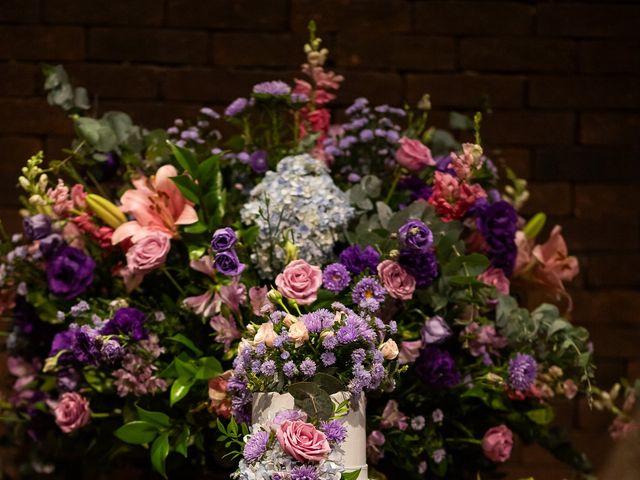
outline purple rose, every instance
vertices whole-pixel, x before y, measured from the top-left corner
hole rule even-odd
[[[425,288],[432,284],[438,275],[438,266],[436,257],[432,250],[425,252],[403,249],[400,253],[399,262],[415,279],[417,288]]]
[[[229,276],[236,276],[241,274],[245,267],[245,265],[240,262],[235,250],[229,250],[227,251],[217,253],[214,258],[214,265],[217,270],[224,275]]]
[[[418,377],[427,384],[433,387],[454,387],[460,383],[460,374],[456,368],[454,360],[450,353],[436,347],[428,346],[423,348],[418,358],[415,363],[415,370]]]
[[[127,335],[132,339],[136,341],[142,340],[148,338],[148,331],[144,328],[145,318],[145,314],[136,308],[126,307],[118,310],[113,317],[102,329],[101,334],[106,335],[113,335],[122,334]]]
[[[433,241],[433,235],[428,226],[419,220],[409,220],[398,231],[401,244],[406,248],[424,252],[428,251],[432,247]]]
[[[222,252],[226,251],[230,249],[236,244],[237,240],[236,234],[233,229],[228,227],[218,229],[214,233],[211,242],[211,248],[216,252]]]
[[[452,332],[450,328],[443,318],[438,315],[426,320],[421,332],[422,340],[425,345],[438,343],[442,342],[451,336]]]
[[[73,247],[66,246],[60,250],[53,260],[47,264],[47,276],[48,286],[51,292],[65,299],[72,299],[85,292],[92,282],[94,277],[95,261],[81,250]]]
[[[38,240],[45,237],[51,233],[51,221],[50,217],[44,214],[38,214],[25,218],[23,221],[23,227],[26,237],[30,240]]]
[[[60,249],[65,245],[64,241],[61,235],[57,233],[53,233],[39,240],[39,249],[43,256],[45,260],[48,260],[55,256]]]
[[[368,269],[372,273],[376,273],[377,266],[380,261],[380,255],[371,245],[363,249],[358,245],[351,245],[343,250],[340,255],[340,261],[353,275],[358,275]]]

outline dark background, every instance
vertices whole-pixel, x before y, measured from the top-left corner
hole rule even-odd
[[[347,77],[337,105],[343,106],[360,95],[376,103],[402,104],[403,100],[416,101],[424,91],[431,93],[436,124],[446,126],[447,110],[470,112],[490,105],[482,127],[483,142],[494,159],[506,159],[516,172],[530,181],[531,199],[525,213],[543,210],[563,225],[571,252],[579,256],[582,270],[572,287],[575,302],[574,321],[591,328],[598,360],[598,378],[603,387],[623,376],[640,377],[640,251],[639,153],[640,137],[640,7],[635,2],[485,1],[325,0],[0,0],[0,216],[12,231],[18,229],[16,178],[24,160],[42,148],[49,158],[62,158],[61,149],[71,143],[71,122],[44,101],[39,62],[64,63],[74,81],[98,97],[100,110],[121,109],[147,127],[168,127],[174,118],[187,116],[203,105],[220,108],[237,96],[246,94],[255,82],[276,78],[291,79],[298,71],[309,18],[317,20],[320,35],[331,50],[331,66]],[[583,399],[573,407],[562,405],[558,420],[572,430],[576,444],[588,452],[597,466],[602,465],[612,444],[607,433],[608,416],[590,412]],[[530,475],[547,480],[562,479],[566,471],[540,448],[518,448],[508,467],[511,479]]]

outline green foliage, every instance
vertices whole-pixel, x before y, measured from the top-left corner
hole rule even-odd
[[[334,410],[334,404],[331,395],[344,390],[344,385],[336,378],[330,375],[323,373],[317,373],[310,381],[294,383],[288,386],[288,391],[294,398],[295,406],[307,413],[310,418],[316,420],[327,420],[332,417]]]
[[[60,65],[54,65],[43,64],[42,71],[45,77],[44,88],[47,93],[47,100],[50,105],[57,106],[61,108],[66,112],[70,114],[79,113],[89,109],[90,105],[86,89],[82,87],[73,87],[64,68]]]
[[[217,440],[224,443],[225,448],[229,449],[233,446],[236,450],[231,450],[224,456],[229,456],[234,459],[242,455],[242,451],[244,447],[244,437],[249,434],[248,426],[244,423],[239,426],[238,425],[232,416],[227,427],[226,428],[218,417],[216,421],[218,430],[220,433]]]
[[[357,480],[358,477],[360,473],[361,469],[356,470],[348,472],[343,472],[341,475],[341,480]]]
[[[172,406],[184,398],[196,383],[206,381],[221,374],[223,370],[221,363],[216,357],[201,357],[197,359],[190,358],[186,353],[182,353],[174,358],[164,371],[159,375],[166,378],[174,378],[173,382],[170,389],[170,405]],[[172,340],[184,345],[195,352],[201,351],[187,338],[179,334],[173,336]]]

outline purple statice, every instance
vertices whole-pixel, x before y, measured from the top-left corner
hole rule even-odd
[[[243,451],[243,458],[250,464],[255,462],[261,458],[266,452],[269,439],[269,433],[262,430],[260,430],[250,435],[245,444]]]
[[[411,428],[416,431],[420,431],[425,428],[426,422],[425,417],[421,415],[412,418],[410,424],[411,424]]]
[[[378,310],[385,299],[386,291],[375,277],[365,277],[357,283],[352,292],[352,300],[361,308],[374,312]]]
[[[224,275],[233,277],[240,275],[245,268],[245,264],[241,263],[235,251],[233,250],[226,251],[217,253],[214,258],[214,268]]]
[[[308,330],[312,333],[317,333],[324,329],[329,329],[333,324],[335,315],[326,309],[320,309],[316,311],[302,316],[300,318],[304,323]]]
[[[25,235],[28,240],[39,240],[47,236],[51,233],[51,218],[47,215],[40,213],[23,219],[23,228]]]
[[[104,335],[116,335],[121,334],[129,336],[133,340],[138,341],[148,338],[148,333],[144,326],[145,320],[145,314],[136,308],[128,307],[118,309],[113,318],[107,322],[101,332]]]
[[[94,277],[95,261],[82,250],[69,246],[65,246],[57,251],[55,257],[47,263],[46,271],[49,290],[55,295],[68,300],[76,297],[85,292],[92,282]]]
[[[317,367],[316,363],[314,361],[307,357],[306,359],[301,362],[299,368],[300,370],[305,376],[310,377],[314,375],[316,373]]]
[[[253,93],[258,95],[281,96],[285,96],[290,94],[291,90],[289,85],[282,81],[277,80],[275,81],[270,81],[264,82],[254,85],[253,89]]]
[[[262,374],[268,377],[272,377],[275,375],[276,367],[275,362],[272,360],[266,360],[262,365],[260,371]]]
[[[333,263],[325,268],[323,274],[323,284],[324,288],[334,293],[338,293],[345,289],[349,284],[351,280],[350,274],[346,266],[340,263]]]
[[[237,237],[235,232],[232,228],[228,227],[217,229],[214,233],[210,244],[213,251],[217,252],[221,252],[229,250],[235,245],[237,241]]]
[[[440,448],[435,450],[432,455],[432,458],[436,464],[440,464],[446,457],[446,452],[444,449]]]
[[[358,275],[368,269],[372,273],[376,272],[377,266],[380,261],[380,255],[371,245],[363,249],[358,245],[351,245],[343,250],[340,255],[340,263],[344,265],[353,275]]]
[[[315,467],[311,465],[303,465],[294,468],[291,470],[290,477],[291,480],[319,480],[320,478],[317,472]]]
[[[320,356],[321,361],[323,365],[323,366],[328,367],[334,365],[336,361],[336,355],[332,352],[323,352]]]
[[[80,363],[90,365],[97,365],[101,358],[101,348],[102,342],[98,331],[87,325],[84,325],[74,330],[75,336],[74,341],[71,347],[75,360]]]
[[[433,251],[422,252],[406,249],[400,251],[399,261],[400,265],[404,267],[415,279],[417,288],[425,288],[432,284],[438,275],[438,266],[437,259]]]
[[[450,353],[437,347],[427,346],[422,349],[420,354],[414,365],[417,376],[428,385],[434,387],[454,387],[460,383],[460,374],[456,368],[454,360]]]
[[[537,362],[533,357],[527,354],[518,353],[509,361],[508,374],[509,385],[515,390],[526,391],[534,384],[537,374]]]
[[[233,117],[241,113],[245,110],[249,103],[247,99],[242,97],[237,98],[228,105],[224,112],[225,116]]]
[[[333,350],[338,344],[339,341],[337,336],[335,335],[327,335],[322,341],[322,345],[325,349],[329,350]],[[342,326],[341,329],[343,328]]]
[[[285,375],[286,376],[290,378],[294,376],[298,373],[298,369],[293,361],[289,360],[283,364],[282,370]]]
[[[264,150],[255,150],[249,157],[249,164],[253,171],[258,174],[266,172],[268,169],[268,153]]]
[[[356,349],[352,352],[351,357],[353,364],[362,364],[364,361],[366,357],[366,353],[364,349],[363,348],[359,348],[357,349]]]
[[[345,441],[347,436],[347,429],[340,421],[336,420],[332,420],[330,421],[325,421],[321,422],[320,429],[325,435],[328,441],[332,443],[341,443]]]
[[[101,348],[100,353],[101,357],[101,361],[108,364],[112,364],[118,361],[123,358],[124,354],[124,349],[116,339],[111,338],[103,342]]]
[[[82,300],[75,305],[71,307],[70,312],[71,316],[76,317],[80,316],[81,314],[86,312],[90,310],[90,306],[86,301]]]
[[[518,216],[513,206],[504,201],[499,201],[490,205],[486,205],[479,209],[476,221],[478,229],[484,238],[488,246],[488,256],[491,262],[492,266],[502,269],[509,277],[513,272],[518,249],[515,240],[515,235],[517,230]]]
[[[415,219],[411,219],[404,224],[398,231],[399,240],[404,247],[411,250],[426,252],[430,250],[433,244],[433,234],[431,230],[424,222]]]

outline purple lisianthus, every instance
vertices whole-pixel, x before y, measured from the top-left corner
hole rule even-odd
[[[261,458],[266,451],[269,438],[269,433],[265,431],[261,430],[256,432],[249,437],[246,442],[243,451],[243,458],[249,463],[253,463]]]
[[[452,333],[451,329],[444,319],[439,316],[435,316],[425,321],[424,325],[421,330],[421,334],[422,340],[424,345],[440,343],[450,337]]]
[[[349,285],[351,278],[347,267],[340,263],[334,263],[327,266],[323,273],[323,284],[324,288],[334,293],[338,293],[345,289]]]
[[[102,342],[98,331],[87,325],[84,325],[74,330],[75,338],[71,349],[75,360],[83,364],[97,365],[102,357],[100,351],[102,344]]]
[[[245,267],[245,265],[239,261],[239,258],[234,250],[230,250],[217,253],[214,258],[214,265],[217,270],[224,275],[229,276],[236,276],[241,274]]]
[[[428,346],[421,350],[420,355],[414,364],[416,373],[419,378],[427,384],[433,387],[453,387],[460,383],[460,374],[456,368],[454,360],[450,353],[436,347]]]
[[[291,480],[319,480],[319,477],[315,467],[310,465],[302,465],[292,469],[290,475]]]
[[[398,231],[400,241],[405,248],[425,252],[431,249],[433,242],[433,233],[423,221],[413,219],[405,223]]]
[[[276,80],[278,81],[270,81],[264,82],[257,84],[253,87],[253,93],[259,95],[284,96],[288,95],[292,91],[289,85],[282,81]]]
[[[380,304],[384,302],[387,293],[383,286],[379,283],[377,279],[373,277],[365,277],[357,283],[353,290],[352,295],[353,302],[362,308],[374,312],[380,308]]]
[[[117,340],[112,338],[103,342],[101,348],[101,360],[106,363],[112,364],[122,359],[124,355],[124,349]]]
[[[249,164],[252,169],[255,173],[265,173],[268,169],[268,153],[264,150],[258,150],[249,155]]]
[[[43,256],[45,260],[48,260],[55,256],[60,249],[65,245],[64,241],[61,235],[56,233],[53,233],[39,240],[39,249]]]
[[[95,261],[81,250],[70,246],[66,246],[58,251],[57,255],[47,265],[47,275],[48,287],[52,293],[65,299],[72,299],[85,292],[88,287],[92,282],[94,277]]]
[[[107,322],[101,332],[104,335],[111,335],[122,334],[127,335],[132,339],[136,341],[142,340],[148,338],[148,333],[144,326],[145,318],[145,314],[136,308],[128,307],[118,309],[112,319]]]
[[[368,269],[371,273],[376,272],[377,265],[380,261],[380,255],[371,245],[363,249],[358,245],[351,245],[342,251],[340,255],[340,263],[344,265],[353,275],[358,275]]]
[[[504,201],[499,201],[489,205],[485,205],[479,209],[477,220],[477,225],[478,229],[483,236],[489,248],[488,255],[492,265],[503,270],[508,277],[512,274],[518,250],[515,241],[515,236],[517,229],[518,216],[514,208],[508,203]]]
[[[340,421],[336,420],[332,420],[330,421],[325,421],[321,422],[320,429],[325,435],[328,441],[334,443],[340,443],[344,442],[347,436],[347,429]]]
[[[211,242],[211,248],[216,252],[222,252],[226,251],[230,249],[236,244],[237,240],[236,233],[232,228],[228,227],[224,227],[216,230],[213,235]]]
[[[51,221],[50,217],[41,213],[23,219],[23,229],[26,237],[30,240],[38,240],[45,237],[51,233]]]
[[[241,113],[245,110],[249,103],[247,99],[242,97],[239,97],[232,102],[228,105],[224,112],[225,116],[233,117]]]
[[[400,265],[404,267],[415,279],[417,288],[425,288],[432,284],[438,275],[438,268],[437,259],[433,251],[424,252],[404,249],[400,251],[399,261]]]
[[[533,357],[527,354],[517,353],[509,362],[508,371],[509,377],[509,384],[514,390],[526,391],[532,386],[536,379],[537,373],[537,362]]]
[[[64,331],[57,333],[53,338],[49,354],[50,358],[54,356],[63,350],[70,350],[73,344],[75,337],[73,330],[64,330]]]

